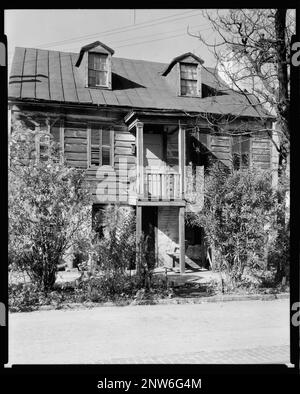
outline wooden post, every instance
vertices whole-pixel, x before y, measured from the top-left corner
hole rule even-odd
[[[185,209],[184,207],[179,207],[179,248],[180,254],[179,258],[180,268],[180,272],[181,274],[185,273],[185,223],[184,219]]]
[[[185,131],[181,125],[179,120],[178,140],[179,162],[179,163],[180,185],[180,198],[184,200],[184,194],[185,174]]]
[[[136,209],[136,270],[138,274],[140,272],[141,264],[141,248],[142,228],[142,206],[138,206],[137,204]]]
[[[141,122],[137,122],[136,127],[136,141],[137,151],[137,166],[136,164],[137,172],[137,192],[138,196],[143,197],[144,197],[144,162],[143,157],[144,159],[143,144],[143,123]]]
[[[87,125],[87,167],[88,169],[91,165],[91,125],[89,122]]]
[[[60,163],[63,164],[64,162],[64,118],[61,118],[60,121]]]
[[[10,107],[8,107],[8,168],[10,168],[10,148],[11,132],[11,125],[12,111]]]

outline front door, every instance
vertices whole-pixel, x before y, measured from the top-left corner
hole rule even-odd
[[[156,172],[164,167],[163,154],[163,141],[162,134],[151,134],[145,133],[143,137],[144,139],[144,165],[147,172],[152,171],[152,170]]]
[[[158,197],[160,193],[161,185],[161,177],[159,174],[165,173],[165,162],[163,159],[163,139],[162,134],[150,134],[144,133],[144,158],[145,180],[145,190],[146,194],[150,197]]]
[[[142,230],[144,235],[144,239],[146,242],[145,246],[147,249],[150,259],[153,260],[153,268],[157,262],[157,236],[158,214],[158,208],[155,206],[142,206]]]

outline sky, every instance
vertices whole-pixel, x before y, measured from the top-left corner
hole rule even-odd
[[[203,36],[211,38],[213,33],[208,22],[202,15],[201,9],[72,9],[58,10],[52,9],[44,10],[5,10],[5,30],[8,40],[8,63],[10,67],[15,46],[56,50],[70,52],[78,52],[82,46],[98,40],[115,50],[114,56],[119,57],[154,61],[168,63],[175,57],[186,52],[194,53],[203,59],[205,66],[214,66],[215,62],[208,50],[198,39],[187,34],[188,25],[191,33],[196,34],[200,31]]]

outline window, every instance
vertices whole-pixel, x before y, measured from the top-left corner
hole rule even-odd
[[[88,86],[93,87],[107,87],[108,85],[108,56],[104,54],[94,53],[89,53],[88,56]]]
[[[104,234],[104,227],[103,223],[105,214],[105,206],[103,205],[98,205],[98,204],[92,206],[92,229],[97,233],[100,238],[102,238]]]
[[[54,155],[54,159],[58,159],[55,161],[59,161],[60,155],[60,128],[58,125],[54,125],[50,127],[50,133],[48,132],[42,132],[37,135],[36,149],[37,153],[37,160],[44,161],[48,160],[50,152],[49,147],[50,149],[50,143],[52,142],[53,143],[52,148],[52,154]]]
[[[197,64],[187,63],[180,63],[180,77],[181,95],[183,95],[190,96],[188,95],[194,96],[198,95],[198,66]]]
[[[114,134],[113,130],[101,129],[92,128],[91,131],[91,153],[90,151],[91,165],[97,166],[108,165],[113,166],[113,154]]]
[[[245,135],[243,136],[239,136],[233,137],[232,152],[233,167],[236,171],[237,170],[244,168],[248,168],[250,165],[250,137],[249,135]]]

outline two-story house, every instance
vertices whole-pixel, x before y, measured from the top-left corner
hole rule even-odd
[[[268,134],[260,129],[271,127],[272,119],[253,98],[232,90],[219,78],[215,69],[205,67],[203,60],[190,52],[177,57],[168,64],[115,57],[113,49],[98,41],[81,48],[80,53],[70,53],[38,49],[16,47],[9,82],[9,113],[11,119],[22,119],[32,127],[48,131],[59,144],[61,156],[68,165],[85,169],[93,198],[94,213],[108,204],[121,204],[136,212],[137,246],[143,233],[151,232],[154,239],[155,257],[158,265],[172,265],[174,257],[178,257],[181,272],[185,272],[185,264],[204,263],[206,253],[202,232],[185,226],[185,212],[190,209],[200,209],[203,202],[204,169],[211,159],[219,160],[222,165],[235,168],[253,166],[269,169],[273,164],[273,148]],[[36,143],[36,160],[42,154],[44,141],[41,137]]]

